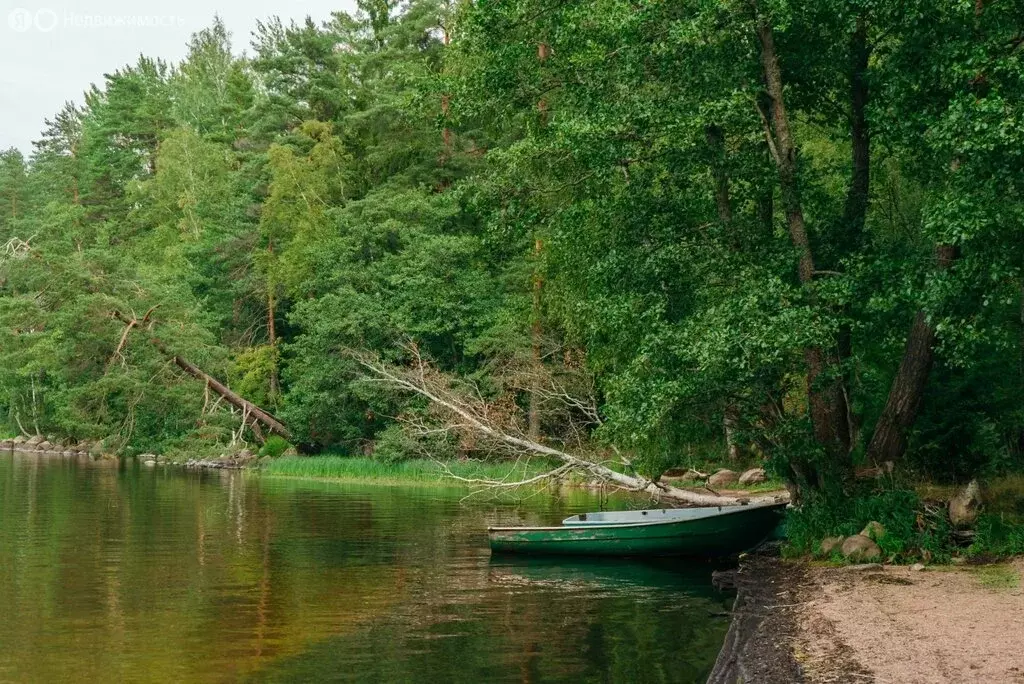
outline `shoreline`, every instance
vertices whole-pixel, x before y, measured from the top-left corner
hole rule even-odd
[[[46,442],[34,445],[10,440],[0,440],[0,453],[8,452],[57,458],[85,458],[95,461],[135,461],[142,467],[170,466],[198,470],[238,470],[262,477],[347,484],[378,484],[382,486],[420,485],[472,490],[477,483],[460,481],[459,477],[471,480],[523,480],[546,472],[551,467],[541,463],[515,466],[472,459],[455,459],[441,462],[425,458],[415,458],[393,462],[378,461],[371,457],[334,454],[303,456],[260,457],[246,450],[217,458],[195,459],[174,458],[153,454],[143,454],[125,457],[101,452],[91,444],[68,446]],[[600,482],[575,475],[553,482],[504,488],[510,493],[527,489],[531,491],[564,489],[607,493],[621,491]],[[724,496],[785,495],[786,491],[777,483],[768,482],[747,487],[732,486],[715,490]]]
[[[737,592],[732,621],[708,684],[762,683],[899,682],[909,684],[939,684],[953,681],[1024,682],[1024,664],[1019,661],[1024,648],[1024,557],[981,566],[940,566],[916,571],[908,567],[875,565],[828,567],[801,561],[751,556],[742,560],[736,576]]]

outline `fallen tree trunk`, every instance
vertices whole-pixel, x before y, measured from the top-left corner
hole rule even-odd
[[[487,418],[487,411],[475,407],[470,400],[456,396],[446,387],[443,377],[429,368],[419,355],[415,347],[410,347],[416,366],[412,369],[392,368],[376,359],[357,355],[357,359],[370,374],[372,379],[425,398],[436,408],[443,410],[452,418],[441,430],[425,426],[423,434],[435,434],[440,431],[471,432],[510,453],[520,455],[526,453],[546,456],[563,464],[546,475],[557,478],[571,470],[587,473],[620,489],[649,494],[655,498],[701,506],[727,506],[778,501],[777,497],[763,497],[752,499],[691,491],[675,487],[656,481],[623,473],[503,429]],[[532,483],[539,479],[535,477],[519,482],[472,480],[472,483],[502,487]]]
[[[271,433],[276,434],[287,440],[291,440],[291,434],[287,427],[274,416],[239,395],[215,378],[181,356],[171,352],[160,339],[151,335],[148,340],[158,351],[172,361],[182,370],[193,377],[202,381],[210,388],[230,404],[241,410],[247,422],[257,438],[262,439],[262,432],[259,425],[266,427]],[[114,312],[114,317],[128,325],[135,327],[130,320],[118,312]]]

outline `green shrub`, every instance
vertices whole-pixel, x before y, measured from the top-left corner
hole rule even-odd
[[[886,535],[878,541],[885,558],[904,563],[921,560],[942,562],[949,559],[951,553],[950,528],[944,510],[926,507],[913,490],[895,489],[894,490],[861,492],[850,495],[834,494],[830,497],[818,496],[807,501],[799,508],[792,510],[787,517],[788,555],[817,554],[821,540],[827,537],[853,535],[859,533],[869,521],[877,521],[885,527]]]
[[[291,446],[286,440],[278,435],[271,435],[266,441],[258,453],[262,456],[269,456],[273,458],[277,458],[283,455]]]
[[[1024,554],[1024,522],[1018,516],[990,514],[983,514],[979,518],[976,528],[976,535],[974,541],[967,551],[968,556],[979,558],[994,559],[1014,555]]]

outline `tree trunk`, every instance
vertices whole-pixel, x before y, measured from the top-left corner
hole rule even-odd
[[[859,16],[850,43],[850,110],[852,172],[839,236],[841,253],[853,253],[862,242],[870,199],[870,134],[866,113],[869,97],[867,74],[871,52],[867,40],[867,24],[864,16]],[[852,356],[852,335],[850,324],[844,321],[838,329],[837,346],[840,363],[845,364]],[[862,417],[854,413],[847,399],[849,439],[847,444],[856,445],[859,441],[860,428]],[[852,385],[849,369],[845,368],[843,375],[844,388]]]
[[[374,380],[386,382],[397,389],[419,395],[450,415],[440,420],[445,421],[444,429],[456,432],[469,432],[488,441],[495,452],[502,450],[514,455],[517,463],[529,454],[543,455],[561,463],[560,467],[549,473],[542,474],[520,482],[511,482],[507,479],[495,481],[463,480],[473,483],[481,483],[495,487],[513,487],[539,481],[575,470],[619,488],[647,494],[657,498],[687,503],[699,506],[715,506],[765,503],[779,501],[777,496],[765,496],[753,498],[721,496],[710,491],[706,494],[674,487],[645,478],[618,472],[603,465],[509,432],[488,420],[486,409],[454,395],[447,389],[445,380],[432,373],[414,349],[417,365],[412,369],[391,367],[374,358],[363,356],[357,358]]]
[[[732,223],[732,215],[728,172],[726,164],[726,152],[724,130],[715,123],[706,127],[706,135],[710,156],[710,165],[714,186],[714,193],[718,217],[724,228],[728,229]],[[740,451],[735,439],[735,431],[738,421],[738,412],[735,404],[729,403],[724,409],[723,424],[728,461],[734,463],[739,461]],[[729,241],[733,248],[738,249],[740,245],[734,234],[730,233]]]
[[[781,197],[791,240],[799,252],[798,273],[800,282],[808,289],[812,303],[814,299],[813,285],[815,266],[803,215],[798,183],[796,152],[785,105],[781,72],[775,47],[772,28],[765,18],[759,18],[757,26],[767,93],[771,101],[770,128],[766,119],[766,135],[778,170]],[[839,465],[843,463],[850,450],[847,403],[839,372],[837,354],[826,354],[820,347],[809,347],[804,354],[807,371],[807,391],[814,436]]]
[[[540,398],[537,385],[540,381],[542,358],[542,335],[541,312],[543,280],[540,271],[540,260],[543,248],[543,241],[538,237],[535,242],[535,257],[536,261],[533,285],[532,319],[531,324],[531,353],[533,368],[533,381],[534,388],[530,393],[528,415],[528,437],[534,441],[539,441],[541,433],[540,418]]]
[[[287,440],[291,440],[291,434],[287,427],[271,414],[232,391],[225,385],[184,358],[171,352],[161,340],[154,336],[150,336],[149,341],[159,352],[175,363],[179,368],[193,377],[203,381],[206,385],[230,404],[243,411],[243,415],[248,416],[248,421],[264,425],[269,431],[282,437]],[[113,316],[127,325],[132,322],[116,311]]]
[[[280,384],[277,357],[277,347],[275,293],[276,287],[273,278],[268,275],[267,284],[267,319],[268,339],[272,355],[270,377],[270,401],[275,404],[280,391]],[[272,239],[268,246],[268,252],[270,256],[270,262],[273,263],[274,249]]]
[[[859,242],[864,230],[867,211],[869,206],[870,174],[870,133],[866,116],[869,94],[867,78],[868,65],[871,52],[867,42],[867,26],[863,16],[858,18],[856,28],[851,38],[850,50],[851,66],[850,81],[852,174],[845,205],[843,224],[848,247],[854,247]]]
[[[907,444],[907,432],[915,421],[920,408],[934,356],[935,330],[923,311],[917,311],[908,336],[903,357],[890,389],[886,404],[878,421],[867,452],[869,459],[875,463],[898,460],[904,455]],[[937,245],[935,252],[938,270],[948,269],[955,257],[955,248],[948,245]]]
[[[275,403],[280,391],[280,387],[279,372],[277,358],[277,347],[275,299],[272,287],[268,292],[268,311],[267,315],[268,333],[268,339],[272,355],[273,355],[270,376],[270,391],[271,401]]]
[[[728,226],[732,220],[732,215],[729,186],[729,178],[726,163],[726,153],[724,132],[722,128],[716,124],[711,124],[706,129],[706,134],[711,160],[711,170],[714,183],[714,191],[718,216],[723,225]]]

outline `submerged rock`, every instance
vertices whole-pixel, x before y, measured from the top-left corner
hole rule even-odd
[[[759,484],[767,481],[767,477],[764,468],[755,468],[745,471],[739,478],[739,483],[743,485],[748,485]]]
[[[709,477],[707,481],[708,486],[713,487],[719,487],[731,485],[737,483],[739,479],[739,474],[734,471],[726,469],[720,469]]]
[[[851,561],[858,562],[873,560],[880,558],[882,554],[881,548],[870,538],[861,534],[848,537],[843,543],[841,547],[841,551],[844,557]]]
[[[973,480],[949,501],[948,511],[950,520],[954,527],[959,528],[969,527],[977,521],[981,504],[981,498],[980,487],[977,480]]]

